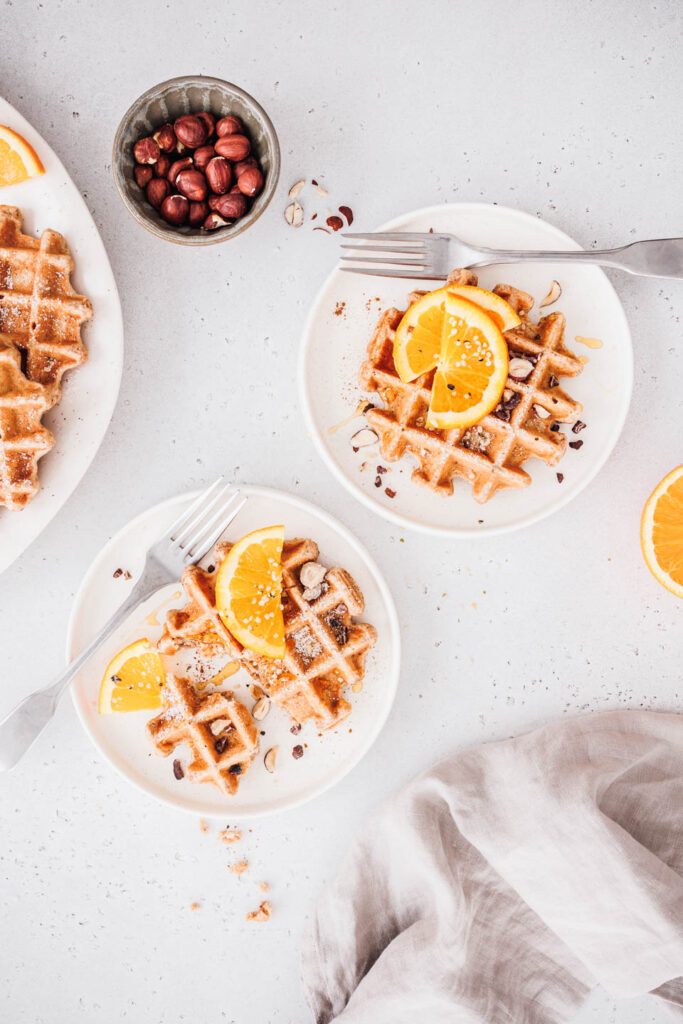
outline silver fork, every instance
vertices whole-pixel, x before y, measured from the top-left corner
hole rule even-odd
[[[184,568],[201,560],[240,511],[247,499],[239,499],[239,490],[232,489],[219,478],[175,521],[168,531],[148,550],[143,572],[128,597],[86,648],[69,665],[52,684],[25,697],[0,724],[0,771],[10,770],[27,751],[54,714],[59,698],[77,673],[134,609],[164,586],[178,580]]]
[[[667,278],[683,278],[683,237],[639,241],[611,250],[569,251],[496,250],[471,245],[450,234],[394,232],[383,233],[344,233],[342,237],[352,241],[340,247],[355,250],[364,255],[342,256],[343,267],[344,271],[375,276],[426,279],[443,279],[456,267],[471,268],[514,262],[556,262],[596,264],[621,269],[637,275]],[[355,263],[370,264],[361,268]]]

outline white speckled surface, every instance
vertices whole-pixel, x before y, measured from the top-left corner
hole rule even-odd
[[[404,663],[397,703],[372,753],[335,790],[307,806],[254,827],[239,848],[225,848],[188,816],[155,805],[124,784],[98,759],[65,700],[51,729],[12,775],[0,779],[0,1017],[13,1023],[217,1020],[282,1024],[307,1019],[298,986],[297,942],[313,901],[370,806],[440,755],[465,744],[505,736],[565,714],[616,707],[680,708],[680,604],[651,579],[639,552],[638,523],[642,504],[659,477],[681,460],[680,311],[683,284],[611,275],[632,324],[636,362],[634,400],[623,438],[597,481],[570,506],[530,530],[473,544],[440,541],[400,532],[353,503],[316,457],[297,408],[295,353],[308,304],[335,260],[335,238],[288,228],[280,215],[289,185],[304,174],[326,180],[333,201],[349,203],[363,229],[427,203],[460,199],[503,203],[542,215],[588,246],[681,233],[679,101],[681,10],[671,3],[574,2],[465,3],[436,0],[421,10],[409,3],[203,3],[39,3],[2,0],[2,94],[37,126],[82,188],[109,251],[125,309],[126,359],[120,401],[107,437],[89,473],[49,529],[0,580],[4,664],[0,714],[61,665],[70,600],[91,559],[123,522],[158,500],[208,480],[219,471],[299,493],[338,515],[374,553],[394,591],[403,628]],[[132,100],[152,83],[187,72],[213,74],[240,83],[266,107],[280,136],[284,169],[274,206],[248,233],[227,245],[186,252],[144,233],[123,210],[110,177],[110,146],[119,118]],[[583,1023],[665,1021],[667,1010],[648,999],[618,1004],[597,992],[580,1016]],[[255,882],[269,880],[275,915],[267,925],[247,924],[243,916],[263,898]],[[239,881],[225,866],[245,853],[251,868]]]

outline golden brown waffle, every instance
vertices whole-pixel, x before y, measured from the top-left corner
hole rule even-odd
[[[534,302],[533,297],[510,286],[500,284],[493,291],[509,302],[523,320],[517,328],[504,333],[511,359],[525,359],[532,367],[524,380],[509,375],[500,405],[474,426],[465,429],[437,430],[426,427],[434,370],[404,384],[395,370],[393,351],[395,332],[405,312],[392,308],[382,313],[367,350],[367,358],[360,370],[360,387],[380,395],[385,407],[368,409],[365,420],[379,435],[382,458],[393,462],[408,453],[418,461],[411,479],[444,496],[453,493],[453,479],[460,477],[472,483],[474,499],[483,504],[500,488],[529,486],[531,478],[521,465],[534,455],[550,465],[556,465],[566,451],[567,438],[552,425],[576,420],[583,408],[559,386],[560,377],[578,375],[584,366],[563,344],[565,319],[562,313],[552,313],[535,324],[526,317]],[[453,271],[448,283],[477,284],[477,277],[469,271]],[[410,304],[422,293],[412,293],[407,299]]]
[[[350,574],[340,567],[328,570],[322,583],[320,595],[308,601],[303,594],[310,594],[298,579],[302,565],[317,560],[318,546],[311,540],[285,540],[282,556],[283,582],[282,599],[286,648],[284,659],[267,659],[243,648],[224,626],[215,606],[215,574],[231,545],[218,545],[213,554],[214,570],[209,572],[193,566],[184,571],[181,581],[189,599],[185,608],[169,612],[158,648],[165,653],[173,653],[184,647],[193,647],[201,653],[213,654],[217,643],[227,649],[294,720],[300,724],[313,717],[324,728],[338,724],[352,709],[342,695],[343,686],[355,686],[362,680],[368,651],[375,644],[376,632],[372,625],[352,621],[352,616],[362,614],[364,607],[363,595]]]
[[[49,404],[44,389],[41,385],[28,381],[22,372],[19,351],[12,346],[0,341],[0,504],[13,509],[23,508],[38,491],[37,461],[54,446],[54,437],[41,423],[41,419]]]
[[[22,352],[24,372],[28,380],[43,385],[51,407],[59,400],[63,373],[80,365],[87,359],[87,352],[80,338],[80,326],[93,315],[89,300],[75,292],[69,280],[75,266],[64,238],[55,231],[45,229],[39,240],[22,233],[22,215],[18,207],[0,206],[0,340],[12,345]]]
[[[304,594],[308,592],[299,580],[299,571],[304,564],[317,561],[318,547],[311,539],[285,542],[282,559],[283,581],[283,610],[286,650],[283,660],[269,659],[244,651],[242,662],[266,690],[274,702],[285,708],[295,722],[302,723],[313,717],[322,728],[334,727],[350,713],[352,707],[342,696],[343,687],[358,685],[363,678],[367,654],[376,641],[376,631],[372,624],[353,622],[352,617],[362,614],[364,607],[363,595],[352,576],[344,569],[337,567],[328,570],[322,583],[320,596],[307,600]]]
[[[193,758],[184,772],[192,782],[211,782],[227,795],[235,794],[241,776],[245,773],[258,751],[258,731],[246,707],[229,692],[216,692],[200,697],[188,680],[168,674],[162,692],[163,710],[147,723],[147,731],[158,753],[166,757],[180,744],[188,744]]]

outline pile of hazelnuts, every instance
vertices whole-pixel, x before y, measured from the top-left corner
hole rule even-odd
[[[246,213],[251,200],[261,192],[264,184],[264,177],[257,161],[251,153],[251,144],[241,120],[235,116],[226,116],[217,121],[210,113],[204,111],[179,117],[173,124],[167,123],[149,137],[138,140],[134,145],[135,166],[134,175],[137,185],[144,190],[148,202],[157,210],[165,221],[174,226],[188,225],[210,231],[234,222]]]

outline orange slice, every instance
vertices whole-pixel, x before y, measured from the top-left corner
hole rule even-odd
[[[488,312],[501,331],[504,332],[518,326],[521,322],[520,318],[507,301],[489,290],[470,285],[462,285],[460,286],[450,286],[448,290],[468,300]]]
[[[44,168],[39,158],[33,149],[22,136],[5,126],[0,125],[0,187],[7,185],[14,184],[44,173]]]
[[[436,367],[440,356],[445,310],[445,301],[448,294],[448,288],[444,288],[427,293],[411,305],[404,315],[396,331],[393,349],[395,367],[402,381],[408,382]]]
[[[220,567],[216,580],[216,605],[225,625],[242,645],[255,653],[271,658],[283,658],[285,650],[284,625],[281,601],[282,581],[281,557],[284,538],[284,526],[273,526],[250,533],[233,546]]]
[[[118,653],[110,662],[105,671],[100,687],[98,709],[100,714],[156,709],[161,706],[161,690],[165,682],[164,666],[158,653],[146,639],[141,639],[129,645]]]
[[[496,406],[505,386],[508,370],[508,350],[502,332],[487,312],[456,294],[449,294],[446,298],[441,350],[438,367],[434,380],[427,422],[429,427],[440,429],[465,428],[478,422]]]
[[[656,579],[674,595],[683,598],[683,465],[671,471],[655,489],[644,507],[641,522],[641,544],[646,563]]]

